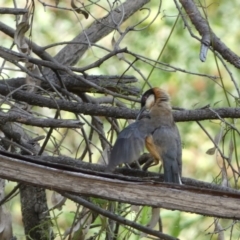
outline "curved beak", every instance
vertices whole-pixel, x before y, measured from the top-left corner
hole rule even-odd
[[[138,114],[136,118],[136,120],[140,120],[139,119],[144,111],[145,111],[146,107],[144,107],[146,106],[142,107]]]

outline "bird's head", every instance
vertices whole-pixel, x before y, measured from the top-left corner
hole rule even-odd
[[[148,90],[142,95],[141,102],[141,109],[137,117],[137,121],[139,119],[144,110],[151,110],[154,105],[158,102],[159,103],[165,102],[169,103],[170,99],[169,95],[162,89],[156,87]]]

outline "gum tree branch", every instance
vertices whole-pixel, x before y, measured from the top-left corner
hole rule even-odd
[[[20,160],[25,162],[29,162],[35,164],[47,167],[54,168],[61,170],[65,170],[73,172],[77,172],[85,174],[111,178],[123,181],[137,182],[148,181],[158,182],[160,183],[164,181],[163,174],[152,172],[148,172],[140,170],[134,169],[124,168],[117,168],[113,174],[105,172],[105,165],[94,164],[86,162],[80,161],[76,161],[76,159],[64,156],[52,157],[54,156],[34,156],[36,155],[29,156],[16,154],[0,150],[0,155]],[[182,177],[182,181],[185,186],[193,187],[217,191],[221,191],[235,194],[240,192],[235,189],[214,184],[201,181],[194,179]],[[145,153],[138,159],[146,158],[149,159],[152,155]]]
[[[79,121],[80,120],[68,119],[57,119],[39,118],[33,117],[30,115],[24,115],[18,112],[18,113],[9,112],[9,113],[0,112],[0,120],[1,124],[5,124],[7,122],[16,122],[21,123],[27,125],[35,126],[40,127],[45,127],[64,128],[82,128],[80,127],[84,124]]]
[[[136,12],[142,8],[142,7],[150,1],[148,0],[140,0],[136,1],[128,0],[111,11],[107,15],[100,19],[96,19],[88,28],[83,31],[76,37],[71,41],[76,42],[86,42],[86,38],[90,44],[95,43],[113,31],[118,27],[115,23],[123,22],[126,20]],[[82,44],[69,44],[63,48],[55,57],[56,60],[60,62],[64,65],[70,65],[72,66],[76,64],[80,58],[89,47],[88,45]],[[124,9],[124,11],[121,10]]]
[[[190,187],[190,186],[161,183],[150,180],[131,181],[112,179],[108,177],[102,177],[95,174],[92,175],[50,167],[34,163],[27,162],[17,158],[0,155],[0,164],[1,162],[0,176],[7,179],[34,185],[54,190],[91,196],[133,204],[145,205],[164,208],[172,210],[178,210],[222,218],[240,219],[240,207],[239,202],[240,194],[237,190],[234,194],[227,191],[220,191]]]
[[[138,110],[135,110],[121,107],[117,107],[105,106],[97,104],[72,102],[64,100],[52,100],[49,98],[38,95],[33,93],[29,93],[25,91],[19,90],[10,96],[17,101],[25,102],[31,105],[42,107],[46,107],[52,109],[59,109],[79,114],[80,113],[88,115],[97,116],[101,116],[118,118],[131,119],[135,119],[138,113]],[[217,108],[212,110],[208,108],[203,109],[189,110],[175,111],[173,112],[174,118],[176,122],[195,121],[199,121],[213,119],[219,119],[219,115],[222,118],[240,118],[240,108]],[[9,94],[9,93],[15,89],[4,85],[0,84],[0,94],[5,96]]]
[[[220,54],[225,60],[229,62],[237,68],[240,68],[240,59],[238,55],[237,55],[230,49],[218,38],[210,27],[208,22],[203,18],[194,1],[192,0],[179,0],[185,10],[191,21],[199,33],[202,37],[202,40],[204,44],[208,44],[209,39],[210,40],[209,44],[210,44],[212,48]]]
[[[133,221],[131,221],[119,215],[117,215],[113,213],[103,209],[88,201],[84,199],[79,197],[72,194],[66,193],[62,193],[62,195],[83,206],[93,211],[117,222],[131,227],[145,233],[150,234],[159,238],[159,239],[166,240],[177,240],[177,238],[170,236],[159,231],[153,230],[151,228],[143,226]]]
[[[125,99],[134,101],[136,99],[134,99],[123,94],[117,93],[112,92],[112,91],[105,88],[87,80],[86,78],[80,75],[74,73],[69,67],[64,65],[57,62],[47,61],[34,58],[29,56],[25,56],[25,55],[8,49],[0,46],[0,56],[4,58],[6,60],[13,63],[20,61],[26,61],[30,62],[39,66],[44,66],[48,68],[54,69],[56,72],[59,71],[63,71],[73,77],[74,77],[83,83],[84,83],[96,91],[98,91],[115,96],[116,97],[120,97]],[[42,79],[42,78],[38,76],[32,76],[32,73],[21,67],[21,71],[22,70],[26,71],[27,74],[37,79],[43,80]],[[116,52],[121,50],[117,50],[116,49],[115,53],[118,53]],[[21,65],[17,64],[15,64],[19,67]],[[127,49],[125,48],[124,52]]]
[[[22,9],[23,8],[0,8],[0,14],[9,14],[18,15],[22,15],[28,12],[26,8]]]
[[[101,76],[93,75],[87,75],[89,76],[85,76],[86,80],[90,81],[99,86],[101,86],[107,89],[117,93],[126,93],[127,95],[131,95],[135,96],[140,94],[140,89],[137,87],[129,85],[128,87],[128,84],[137,82],[138,80],[133,76],[109,76],[99,75]],[[78,94],[82,92],[93,92],[93,88],[86,84],[73,77],[66,74],[61,74],[60,76],[62,79],[67,90],[73,93]],[[4,84],[12,87],[17,88],[24,84],[25,84],[25,78],[21,77],[23,78],[17,78],[7,79],[6,81],[2,81],[2,83],[0,84]],[[40,86],[46,90],[49,90],[49,84],[45,82],[42,82]],[[55,77],[50,79],[51,82],[54,83],[58,84],[58,80]],[[101,93],[103,92],[97,90],[95,92]]]
[[[117,9],[113,10],[107,15],[101,19],[96,20],[96,21],[71,41],[76,42],[86,42],[86,37],[90,44],[98,41],[107,35],[111,32],[117,27],[115,23],[121,20],[122,22],[126,20],[147,3],[150,1],[148,0],[140,0],[136,1],[128,0],[118,7]],[[46,60],[57,61],[65,65],[75,65],[79,59],[89,47],[89,45],[83,44],[69,44],[62,49],[53,59],[43,48],[34,43],[30,42],[27,38],[26,41],[30,44],[33,52],[43,59]],[[5,23],[0,22],[0,30],[9,36],[14,38],[14,34],[15,30],[9,27]],[[124,13],[120,10],[124,8]]]

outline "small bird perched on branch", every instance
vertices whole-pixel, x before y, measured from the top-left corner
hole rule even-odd
[[[169,95],[162,89],[156,87],[151,89],[150,89],[144,93],[141,99],[141,109],[137,118],[137,121],[131,124],[121,131],[119,134],[111,152],[109,162],[107,167],[107,171],[113,171],[117,165],[124,163],[131,163],[138,159],[145,146],[154,159],[152,166],[157,164],[162,160],[164,172],[164,182],[171,182],[181,184],[182,158],[181,140],[179,132],[173,118]],[[140,119],[141,115],[145,109],[149,110],[149,118],[144,118]]]

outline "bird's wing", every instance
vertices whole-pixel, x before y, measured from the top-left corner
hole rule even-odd
[[[180,136],[178,132],[178,130],[174,125],[172,126],[162,126],[158,128],[154,131],[153,136],[154,142],[158,150],[163,161],[164,173],[164,181],[167,182],[171,182],[182,183],[180,182],[181,170],[181,165],[179,165],[179,162],[181,158],[181,153],[179,147],[181,147],[181,141]]]
[[[145,135],[143,131],[141,131],[141,123],[138,121],[131,124],[124,129],[120,132],[114,145],[110,155],[109,162],[107,167],[107,171],[111,171],[118,165],[124,163],[130,163],[138,159],[140,155],[144,148],[145,142]]]

